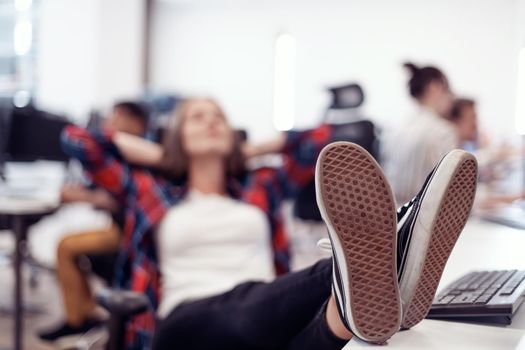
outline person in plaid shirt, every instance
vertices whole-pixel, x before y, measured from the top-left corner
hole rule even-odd
[[[168,211],[184,201],[191,189],[192,173],[188,171],[188,166],[182,144],[181,125],[197,126],[202,135],[192,135],[195,144],[209,143],[209,149],[216,148],[214,152],[229,153],[224,176],[219,193],[260,209],[268,223],[275,275],[281,275],[289,272],[290,257],[289,244],[280,212],[280,204],[313,179],[316,158],[321,149],[329,142],[332,132],[332,126],[323,125],[313,130],[303,131],[290,131],[267,143],[253,147],[241,144],[234,136],[219,106],[212,100],[189,100],[183,104],[169,129],[162,149],[152,143],[108,130],[101,131],[89,130],[74,126],[67,127],[62,136],[63,147],[68,154],[81,161],[88,175],[94,183],[108,190],[125,208],[125,219],[122,245],[116,271],[115,287],[146,293],[153,309],[134,318],[128,326],[127,343],[129,348],[145,348],[150,342],[155,323],[155,312],[161,299],[159,266],[155,240],[155,232]],[[245,156],[249,157],[278,151],[284,155],[284,165],[279,169],[263,169],[247,172],[244,166]],[[225,140],[224,151],[218,149],[216,144],[222,136]],[[208,183],[213,177],[209,174],[205,174]],[[221,130],[213,135],[215,128]]]
[[[397,212],[391,187],[377,162],[360,146],[347,142],[328,143],[334,133],[331,126],[323,125],[314,130],[287,133],[259,147],[241,146],[218,104],[210,99],[193,99],[182,103],[170,126],[162,147],[127,135],[110,132],[94,132],[71,126],[62,134],[66,152],[82,162],[94,182],[112,193],[126,208],[123,242],[115,281],[118,287],[146,293],[151,302],[151,310],[133,319],[128,328],[127,347],[131,349],[268,349],[342,349],[352,336],[371,343],[384,343],[401,328],[410,328],[420,322],[428,312],[447,259],[468,217],[474,198],[477,179],[477,162],[471,154],[458,150],[448,153],[430,174],[418,195]],[[304,270],[289,273],[288,243],[279,211],[281,202],[313,179],[314,172],[319,209],[328,229],[330,240],[322,245],[332,250],[332,258],[323,260]],[[282,152],[285,159],[282,168],[246,172],[244,158],[269,152]],[[156,315],[160,319],[152,337]],[[431,243],[446,240],[447,246]]]

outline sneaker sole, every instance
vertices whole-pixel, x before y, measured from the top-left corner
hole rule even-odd
[[[399,330],[401,319],[401,311],[396,268],[396,216],[395,203],[391,189],[379,165],[364,149],[357,145],[347,142],[335,142],[325,147],[319,156],[316,168],[316,196],[321,215],[327,226],[334,253],[334,288],[341,314],[353,334],[366,341],[377,343],[383,343]],[[336,283],[344,286],[335,287]]]
[[[426,317],[430,308],[445,266],[455,244],[467,221],[473,204],[477,182],[477,160],[470,154],[459,150],[455,150],[446,155],[438,166],[422,200],[420,210],[416,219],[407,258],[405,269],[400,282],[400,292],[403,305],[403,314],[402,329],[409,329]]]

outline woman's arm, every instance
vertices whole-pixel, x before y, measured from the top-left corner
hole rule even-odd
[[[132,181],[131,171],[128,164],[123,160],[119,150],[113,141],[114,132],[108,131],[91,131],[71,124],[64,129],[61,136],[62,148],[67,155],[80,161],[84,169],[89,175],[93,183],[105,189],[115,196],[119,198],[125,194],[131,185]]]
[[[258,156],[275,153],[280,153],[284,150],[286,143],[287,137],[287,133],[280,133],[275,137],[267,141],[257,144],[253,144],[247,143],[243,145],[243,152],[246,158],[249,159]]]
[[[163,150],[161,145],[137,136],[121,132],[116,132],[113,136],[113,141],[124,159],[128,162],[135,165],[154,168],[160,165],[163,154]]]
[[[118,204],[106,191],[101,189],[97,189],[91,190],[83,186],[77,185],[65,185],[61,190],[60,194],[62,203],[70,203],[79,202],[90,203],[95,207],[100,209],[104,209],[112,212],[116,212],[119,208]]]
[[[304,158],[314,159],[313,163],[315,164],[315,158],[310,157],[312,154],[317,155],[322,147],[327,144],[330,137],[333,132],[333,127],[323,124],[316,128],[299,131],[293,130],[279,133],[278,135],[264,142],[254,144],[246,143],[242,147],[242,151],[247,159],[254,157],[270,154],[275,154],[294,155],[302,154]]]
[[[283,167],[272,173],[272,176],[264,175],[266,184],[265,187],[271,193],[275,194],[274,198],[282,199],[292,197],[296,195],[297,191],[309,183],[314,177],[315,167],[318,155],[324,147],[331,141],[333,133],[333,127],[325,124],[314,129],[299,131],[290,131],[283,133],[277,138],[261,146],[255,150],[251,150],[252,153],[265,154],[259,152],[278,152],[283,154],[284,163]]]

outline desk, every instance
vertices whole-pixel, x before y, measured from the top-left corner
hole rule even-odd
[[[406,349],[434,349],[519,350],[525,350],[525,302],[520,308],[515,316],[511,325],[505,326],[488,326],[446,321],[430,320],[425,320],[410,330],[399,332],[388,341],[388,350]],[[473,270],[494,269],[525,269],[525,231],[515,229],[474,219],[470,219],[467,224],[452,253],[443,274],[438,290],[444,287],[465,273]],[[352,339],[343,350],[370,348],[375,346]]]
[[[22,296],[21,261],[23,252],[25,248],[26,232],[27,224],[28,220],[33,220],[38,217],[52,213],[56,208],[58,203],[49,200],[39,199],[0,197],[0,215],[7,218],[15,236],[14,267],[13,269],[15,282],[14,291],[14,350],[22,350],[22,315]]]

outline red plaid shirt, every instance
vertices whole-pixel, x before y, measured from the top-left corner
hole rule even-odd
[[[186,184],[172,181],[147,169],[135,168],[126,163],[113,142],[111,132],[93,131],[74,126],[68,126],[62,134],[62,142],[65,152],[82,162],[87,174],[95,184],[104,188],[114,195],[124,206],[125,214],[122,244],[116,270],[116,287],[145,293],[151,302],[152,310],[134,318],[128,326],[127,339],[128,348],[139,349],[146,347],[150,342],[155,320],[154,315],[159,299],[159,271],[153,233],[166,212],[184,198],[187,191]],[[295,192],[313,179],[316,159],[320,151],[329,141],[332,134],[332,128],[326,124],[314,130],[288,132],[286,144],[283,152],[285,165],[280,169],[263,169],[251,172],[244,180],[229,179],[228,192],[230,196],[259,208],[265,213],[270,225],[275,267],[278,274],[288,273],[290,260],[289,245],[279,208],[283,200],[292,197]]]

